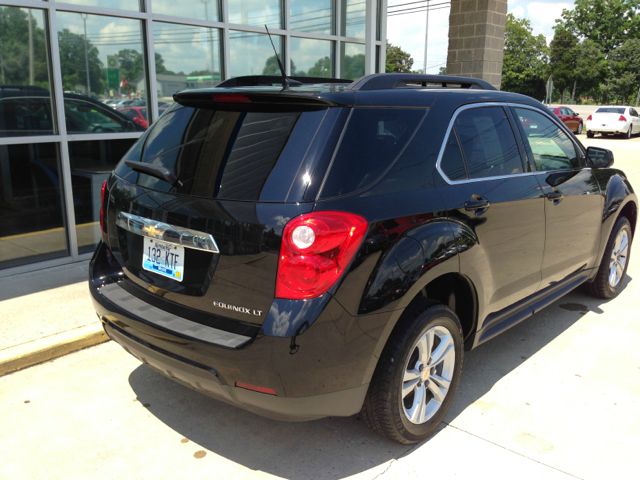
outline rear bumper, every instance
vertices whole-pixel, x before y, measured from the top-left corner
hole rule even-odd
[[[620,123],[608,125],[597,124],[593,122],[586,122],[586,130],[591,132],[598,133],[627,133],[629,127],[629,123]]]
[[[331,299],[308,329],[295,337],[275,336],[261,329],[253,336],[218,330],[202,323],[171,315],[137,298],[142,307],[129,299],[121,301],[112,293],[127,282],[109,258],[108,248],[102,243],[91,261],[89,285],[96,311],[108,335],[133,355],[168,377],[215,398],[268,417],[285,420],[307,420],[329,416],[348,416],[358,413],[362,406],[373,370],[379,341],[388,321],[388,314],[357,316],[350,316],[336,300]],[[274,389],[276,396],[236,387],[236,382]]]

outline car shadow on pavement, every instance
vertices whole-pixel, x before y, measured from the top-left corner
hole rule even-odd
[[[291,423],[269,420],[195,392],[166,378],[144,364],[130,373],[129,382],[139,402],[161,421],[184,437],[181,441],[193,443],[244,467],[287,478],[336,479],[373,469],[384,471],[383,463],[406,455],[416,448],[393,443],[369,431],[363,422],[356,417],[344,418],[328,418],[311,422]],[[491,389],[493,385],[578,321],[588,312],[602,313],[600,306],[604,301],[589,297],[579,289],[559,300],[538,314],[471,352],[466,352],[463,379],[446,419],[447,424]],[[627,275],[623,289],[631,281]]]

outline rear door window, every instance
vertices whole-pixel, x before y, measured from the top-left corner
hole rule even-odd
[[[326,198],[346,194],[365,188],[379,179],[395,162],[413,138],[427,112],[425,109],[373,108],[356,108],[352,112],[322,189],[322,196]]]

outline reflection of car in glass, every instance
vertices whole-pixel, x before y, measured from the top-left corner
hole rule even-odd
[[[605,134],[623,134],[629,139],[632,135],[640,132],[640,118],[636,109],[629,106],[604,106],[596,109],[596,111],[588,116],[586,123],[587,137],[592,138],[596,133]]]
[[[568,107],[564,106],[559,106],[557,107],[550,107],[549,109],[572,131],[577,134],[582,134],[583,128],[583,120],[578,114]]]
[[[139,126],[144,129],[148,128],[147,110],[146,107],[138,106],[132,107],[126,107],[118,109],[118,111],[130,119]]]
[[[483,344],[584,283],[593,296],[610,299],[621,292],[637,216],[637,199],[624,173],[612,167],[613,153],[597,147],[584,148],[566,126],[540,103],[526,96],[497,91],[482,79],[408,74],[376,74],[346,85],[300,84],[284,89],[256,77],[227,80],[217,88],[181,92],[174,96],[176,102],[125,155],[101,190],[101,241],[90,264],[90,290],[107,334],[131,353],[164,374],[195,389],[259,414],[297,420],[358,414],[377,431],[401,443],[415,443],[434,433],[445,417],[461,375],[464,350]]]
[[[0,136],[19,136],[49,134],[53,133],[53,114],[48,90],[35,87],[0,87]],[[64,106],[67,132],[71,134],[92,133],[109,133],[143,131],[141,127],[122,114],[87,96],[73,93],[64,93]]]

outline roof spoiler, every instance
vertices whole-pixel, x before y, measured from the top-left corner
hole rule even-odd
[[[335,105],[332,101],[316,96],[307,94],[296,94],[289,91],[279,92],[256,92],[220,90],[187,90],[173,95],[174,100],[181,105],[199,108],[205,108],[234,111],[292,111],[321,110]]]
[[[264,75],[252,75],[250,76],[246,76],[234,77],[223,81],[216,86],[219,88],[230,88],[252,86],[278,86],[282,84],[282,77],[278,76]],[[334,83],[350,84],[353,80],[339,79],[335,78],[317,77],[287,76],[287,79],[292,80],[291,85]]]

